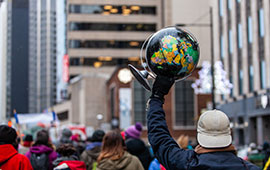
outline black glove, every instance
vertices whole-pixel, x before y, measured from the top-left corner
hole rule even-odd
[[[164,103],[164,96],[167,95],[170,89],[174,83],[175,82],[174,78],[170,78],[163,76],[157,76],[153,85],[152,90],[152,94],[150,98],[157,98],[161,99]]]

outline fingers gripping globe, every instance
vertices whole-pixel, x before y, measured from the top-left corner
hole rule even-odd
[[[199,59],[199,45],[197,41],[194,36],[190,33],[186,31],[176,27],[167,27],[160,30],[148,37],[142,46],[140,56],[142,65],[145,69],[141,71],[137,70],[134,66],[130,65],[129,66],[130,69],[135,78],[142,84],[145,89],[152,91],[147,80],[148,76],[150,76],[153,78],[160,75],[177,80],[182,80],[190,76],[196,67],[198,63]]]
[[[180,80],[185,78],[189,76],[196,67],[198,63],[199,59],[199,48],[197,40],[189,33],[176,27],[169,27],[161,30],[152,35],[148,40],[145,50],[145,58],[148,66],[151,71],[156,75],[161,75],[175,78],[175,80]]]

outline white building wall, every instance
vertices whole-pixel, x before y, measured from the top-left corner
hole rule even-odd
[[[6,76],[6,66],[7,48],[7,2],[3,1],[5,2],[0,3],[0,60],[2,64],[0,66],[0,123],[1,123],[5,122],[6,118]]]

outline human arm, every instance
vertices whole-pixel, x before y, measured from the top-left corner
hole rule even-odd
[[[173,83],[173,81],[168,80],[169,81],[167,85],[165,84],[163,85],[161,84],[166,82],[166,79],[164,80],[160,79],[156,79],[156,80],[153,86],[153,92],[151,93],[159,94],[156,96],[152,94],[150,99],[147,118],[148,122],[147,121],[148,131],[148,138],[150,143],[157,158],[162,165],[167,169],[186,169],[187,163],[191,157],[194,152],[192,151],[186,151],[180,148],[170,135],[165,118],[165,113],[163,109],[164,96],[161,96],[167,94],[169,90]],[[160,90],[158,89],[162,89],[163,93],[155,92]],[[156,85],[162,80],[162,81],[157,87]]]

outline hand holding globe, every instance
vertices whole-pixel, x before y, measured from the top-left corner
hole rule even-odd
[[[134,66],[130,65],[129,66],[132,73],[135,77],[146,89],[150,91],[151,89],[146,79],[150,74],[154,79],[157,76],[162,76],[170,78],[176,80],[182,80],[188,77],[196,67],[198,63],[199,59],[199,46],[197,41],[194,36],[187,32],[176,27],[168,27],[163,29],[162,29],[152,35],[147,39],[142,47],[142,50],[145,49],[145,55],[143,56],[141,51],[141,60],[145,69],[144,71],[138,71]]]

